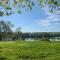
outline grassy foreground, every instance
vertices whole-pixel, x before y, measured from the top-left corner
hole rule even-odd
[[[14,41],[16,42],[12,41],[8,41],[10,42],[0,42],[0,60],[60,60],[60,42],[48,42],[34,41],[29,41],[31,42],[27,41]]]

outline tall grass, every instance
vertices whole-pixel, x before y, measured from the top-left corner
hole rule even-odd
[[[0,42],[0,60],[60,60],[60,42],[46,42],[42,41],[44,42],[38,41],[10,41],[8,42]]]

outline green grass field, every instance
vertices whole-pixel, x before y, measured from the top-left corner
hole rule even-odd
[[[48,42],[34,41],[10,41],[8,42],[0,42],[0,60],[60,60],[60,42]]]

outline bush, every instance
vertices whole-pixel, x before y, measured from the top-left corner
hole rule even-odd
[[[49,38],[43,38],[41,39],[39,40],[41,41],[50,41]]]

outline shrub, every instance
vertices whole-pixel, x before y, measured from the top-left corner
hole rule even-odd
[[[49,38],[41,38],[40,41],[50,41]]]

